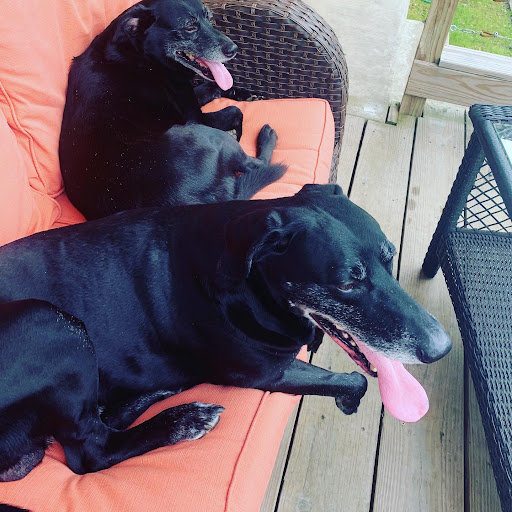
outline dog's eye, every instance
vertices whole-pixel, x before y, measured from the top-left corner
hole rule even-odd
[[[269,240],[270,244],[271,242],[273,253],[284,254],[287,250],[292,238],[294,237],[291,233],[283,236],[276,234],[274,237],[270,236]]]
[[[382,262],[387,263],[391,262],[396,254],[396,249],[392,243],[386,240],[386,241],[381,243],[380,250],[380,257]]]
[[[349,292],[355,289],[356,287],[357,286],[353,283],[348,282],[348,283],[341,284],[337,286],[338,289],[343,292]]]
[[[287,250],[289,243],[290,239],[286,239],[286,238],[281,240],[275,244],[274,249],[277,251],[275,252],[283,253]]]
[[[194,17],[190,17],[187,21],[185,25],[184,30],[189,33],[197,31],[199,27],[199,22],[198,18]]]

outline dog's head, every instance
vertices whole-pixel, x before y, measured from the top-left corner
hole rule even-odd
[[[277,303],[317,325],[339,344],[362,369],[374,377],[386,361],[409,363],[430,363],[443,357],[451,348],[451,340],[439,322],[402,289],[392,273],[393,260],[396,250],[370,215],[350,201],[336,185],[308,185],[289,201],[287,206],[255,210],[230,222],[226,231],[226,249],[219,266],[219,275],[234,286],[255,273],[261,278]]]
[[[109,52],[113,55],[121,55],[137,53],[147,59],[155,61],[171,69],[181,68],[184,73],[183,67],[211,81],[215,81],[224,91],[232,86],[232,78],[223,63],[234,57],[238,49],[233,41],[213,27],[211,21],[212,15],[209,9],[198,0],[143,0],[118,17]]]

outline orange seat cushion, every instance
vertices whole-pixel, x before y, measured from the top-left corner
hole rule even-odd
[[[48,449],[43,462],[21,481],[0,484],[0,503],[9,503],[39,512],[67,511],[71,512],[144,511],[166,510],[174,512],[258,512],[287,420],[298,398],[290,395],[216,386],[205,384],[179,394],[154,406],[141,417],[140,422],[167,407],[196,400],[224,405],[225,410],[217,427],[202,439],[162,448],[123,462],[107,470],[81,476],[73,474],[66,465],[62,449],[56,442]],[[69,64],[114,17],[135,1],[131,0],[56,0],[52,2],[25,0],[21,2],[5,2],[0,22],[0,151],[2,158],[0,169],[0,244],[38,231],[84,221],[83,217],[70,203],[63,191],[58,162],[58,142]],[[334,123],[328,103],[318,99],[249,101],[238,104],[244,113],[242,147],[254,156],[257,135],[262,125],[268,123],[277,130],[279,140],[272,161],[288,164],[288,170],[281,180],[261,191],[257,197],[268,198],[295,194],[304,183],[326,183],[328,178],[334,142]],[[204,109],[216,110],[234,102],[220,98]]]

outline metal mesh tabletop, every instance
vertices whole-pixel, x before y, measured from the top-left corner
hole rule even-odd
[[[457,222],[457,228],[461,228],[481,230],[486,230],[512,233],[512,221],[509,216],[498,186],[491,169],[488,164],[485,158],[475,179],[473,187],[468,195],[464,208]]]

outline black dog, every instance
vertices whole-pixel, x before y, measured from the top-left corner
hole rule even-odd
[[[368,374],[376,373],[362,353],[372,350],[404,362],[433,362],[447,353],[452,343],[438,322],[401,289],[391,272],[394,250],[373,218],[348,200],[337,186],[308,185],[292,198],[136,210],[75,226],[43,232],[0,248],[0,364],[3,390],[0,396],[0,481],[21,478],[40,461],[51,436],[62,443],[70,469],[79,473],[99,470],[156,447],[200,437],[218,422],[221,406],[193,403],[169,409],[137,427],[122,432],[151,403],[172,392],[204,382],[292,393],[332,396],[346,414],[355,412],[368,383],[360,373],[336,374],[295,359],[301,347],[314,341],[315,324],[326,330]],[[106,407],[104,424],[97,406]]]
[[[238,141],[241,135],[242,113],[237,107],[228,107],[218,112],[203,114],[199,106],[222,94],[218,84],[206,82],[196,92],[189,81],[197,74],[209,80],[215,80],[223,89],[231,87],[232,80],[223,63],[236,55],[237,47],[229,38],[213,28],[210,21],[211,13],[199,0],[144,0],[123,13],[95,38],[87,50],[73,61],[70,72],[59,147],[60,164],[66,191],[73,204],[89,219],[101,217],[118,211],[140,207],[203,203],[237,199],[248,199],[265,186],[280,178],[285,172],[285,166],[269,164],[277,139],[275,131],[265,124],[257,139],[257,158],[249,157],[229,134],[221,130],[236,130]],[[227,95],[240,99],[246,98],[231,91]]]

